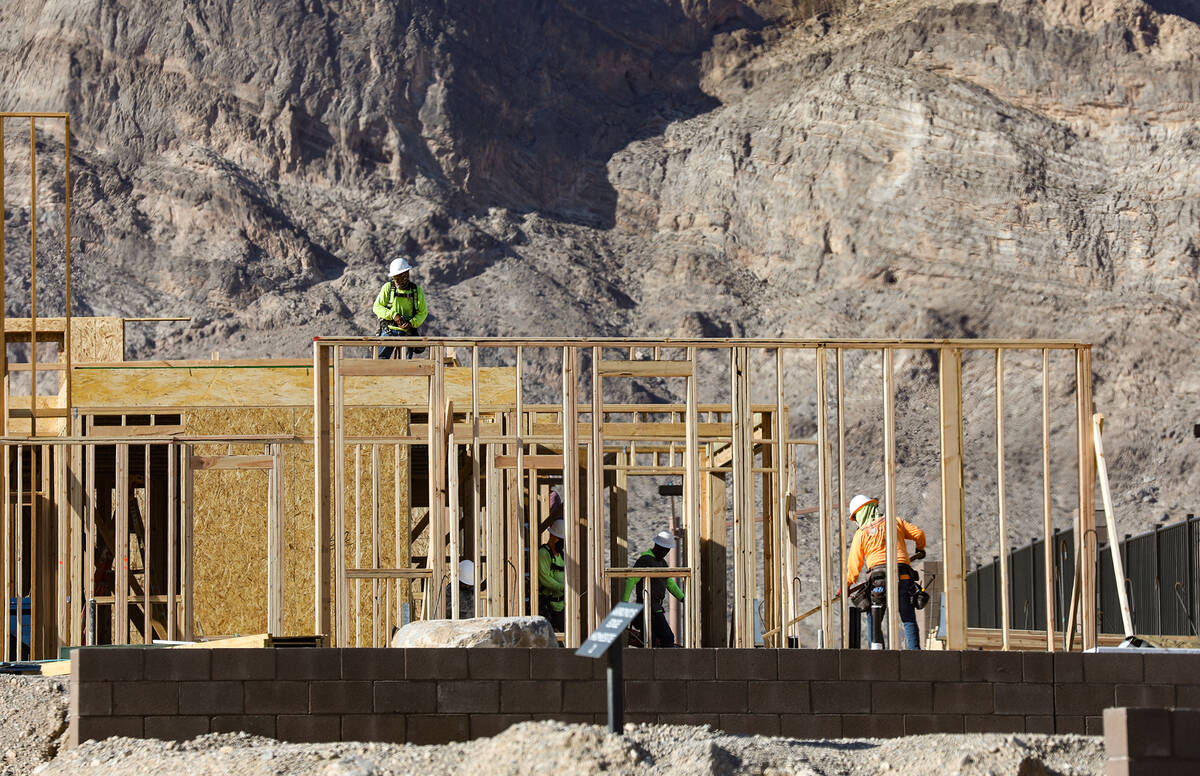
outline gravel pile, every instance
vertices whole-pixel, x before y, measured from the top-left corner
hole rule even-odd
[[[906,776],[1025,776],[1102,774],[1104,767],[1103,743],[1095,737],[1028,735],[933,735],[884,740],[858,739],[811,741],[725,734],[705,727],[630,725],[624,737],[610,736],[603,727],[541,722],[517,724],[494,738],[441,746],[404,746],[377,744],[292,745],[241,734],[207,735],[182,744],[130,739],[112,739],[67,750],[35,771],[41,776],[125,776],[129,774],[219,776],[385,776],[389,774],[420,774],[424,776],[463,776],[467,774],[500,774],[516,776],[584,776],[603,773],[645,776],[778,775],[866,776],[870,774],[894,774]]]
[[[65,742],[68,707],[68,682],[62,679],[37,676],[0,675],[0,776],[28,774],[39,764],[53,758]]]

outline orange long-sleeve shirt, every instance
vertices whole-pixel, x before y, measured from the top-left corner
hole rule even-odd
[[[886,563],[887,558],[886,549],[885,518],[881,517],[859,528],[853,538],[848,560],[847,589],[854,584],[863,568],[869,569]],[[897,539],[897,559],[899,564],[906,564],[910,561],[905,539],[915,541],[917,550],[924,550],[926,540],[924,532],[916,526],[901,519],[896,519]]]

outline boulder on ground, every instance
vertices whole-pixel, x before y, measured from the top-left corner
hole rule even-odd
[[[397,631],[392,638],[391,646],[398,648],[462,647],[487,647],[492,648],[513,647],[541,648],[558,646],[553,627],[548,620],[539,616],[527,617],[485,617],[457,620],[428,620],[409,623]]]

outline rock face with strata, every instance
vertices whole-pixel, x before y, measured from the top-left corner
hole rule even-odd
[[[0,7],[0,103],[11,109],[69,110],[74,119],[76,314],[192,315],[192,325],[132,331],[131,355],[305,355],[313,334],[373,332],[369,303],[386,261],[400,251],[413,256],[433,310],[429,332],[452,335],[1050,337],[1093,342],[1097,408],[1108,415],[1106,450],[1123,532],[1195,510],[1200,444],[1189,435],[1200,414],[1200,315],[1200,8],[1185,0],[664,0],[363,3],[352,0],[129,4],[100,0],[13,0]],[[928,415],[935,367],[919,352],[898,362],[901,511],[937,535],[937,490]],[[968,358],[964,383],[980,399],[966,408],[971,552],[981,562],[995,554],[994,418],[988,402],[990,364]],[[1027,541],[1040,527],[1040,428],[1013,422],[1007,444],[1011,544]],[[866,401],[848,406],[849,492],[881,489],[879,421]],[[1073,508],[1073,421],[1068,408],[1053,416],[1055,525],[1068,528]],[[1039,363],[1013,360],[1009,398],[1014,418],[1037,417]],[[19,300],[29,214],[17,198],[8,210],[9,298]],[[795,436],[815,429],[812,378],[798,367],[788,395]],[[866,355],[846,363],[847,384],[875,392],[879,365]],[[1075,378],[1070,363],[1054,360],[1050,376],[1056,402],[1067,396]],[[10,173],[20,173],[24,142],[10,121],[6,151]],[[38,224],[49,235],[62,223],[52,185]],[[800,501],[815,501],[815,475],[802,478]],[[57,139],[42,139],[48,173]]]
[[[549,621],[542,617],[482,617],[458,620],[428,620],[409,623],[397,631],[392,638],[391,646],[395,648],[471,647],[504,648],[546,648],[558,646],[553,628]]]

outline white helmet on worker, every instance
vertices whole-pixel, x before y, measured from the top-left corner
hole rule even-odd
[[[561,518],[552,523],[549,529],[549,534],[560,539],[565,539],[565,523]]]
[[[406,258],[400,257],[395,259],[390,263],[389,272],[389,277],[394,277],[408,272],[413,268]]]
[[[854,496],[850,503],[848,515],[849,519],[854,519],[858,511],[863,507],[871,503],[878,504],[878,499],[870,498],[862,494],[859,494]]]
[[[676,542],[670,532],[666,531],[661,531],[655,536],[653,541],[656,546],[662,547],[668,549],[674,549]]]
[[[460,561],[458,568],[458,574],[460,583],[470,586],[474,586],[475,582],[474,565],[473,561],[469,559],[465,559]]]

